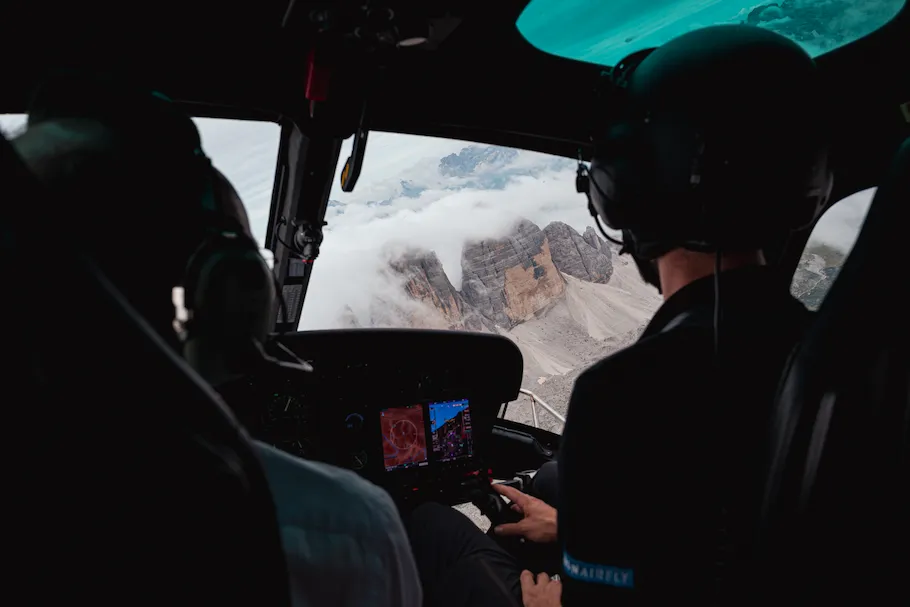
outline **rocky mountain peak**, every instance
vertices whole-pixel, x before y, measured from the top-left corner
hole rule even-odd
[[[439,170],[442,175],[452,177],[465,177],[470,175],[479,168],[504,166],[515,159],[518,155],[518,150],[514,149],[495,146],[470,146],[463,148],[460,152],[451,154],[442,158],[439,163]]]
[[[612,258],[612,249],[609,243],[602,239],[593,226],[587,226],[581,238],[593,248],[604,253]]]
[[[436,253],[432,251],[411,249],[398,257],[390,263],[391,268],[405,278],[404,288],[410,299],[427,304],[441,315],[444,322],[450,329],[460,329],[477,330],[492,329],[491,323],[485,323],[483,317],[465,301],[464,297],[451,283]]]
[[[566,224],[558,221],[551,223],[544,228],[544,232],[549,239],[552,258],[557,268],[565,273],[586,281],[598,283],[607,283],[613,274],[612,253],[603,240],[593,232],[593,228],[588,227],[583,236]]]
[[[819,306],[836,278],[845,259],[844,253],[827,245],[810,243],[803,253],[791,284],[791,293],[800,300],[811,310],[816,310]]]
[[[521,219],[506,238],[490,239],[467,243],[462,252],[463,295],[468,302],[499,327],[509,328],[539,313],[563,293],[565,289],[565,281],[553,261],[547,236],[538,226],[525,219]]]
[[[564,273],[590,283],[608,283],[613,272],[611,248],[590,229],[583,236],[566,223],[554,222],[543,229],[527,219],[519,219],[505,237],[468,242],[461,251],[462,287],[460,291],[453,286],[436,254],[425,250],[410,250],[400,255],[390,264],[393,271],[404,278],[405,289],[410,300],[418,301],[431,307],[448,327],[480,330],[509,329],[542,313],[564,296],[566,285]]]

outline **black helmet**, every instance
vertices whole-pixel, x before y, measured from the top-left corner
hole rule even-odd
[[[710,27],[687,33],[661,47],[638,52],[617,65],[612,72],[613,92],[622,101],[595,135],[595,149],[586,183],[592,208],[610,228],[623,231],[624,246],[639,260],[649,261],[679,247],[701,252],[740,251],[760,248],[783,232],[810,227],[825,205],[833,187],[827,152],[827,115],[822,106],[823,96],[815,63],[798,45],[773,32],[750,26],[734,25]]]

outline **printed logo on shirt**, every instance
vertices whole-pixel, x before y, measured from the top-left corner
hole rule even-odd
[[[579,561],[564,551],[563,560],[564,574],[578,581],[601,584],[625,588],[634,588],[633,570]]]

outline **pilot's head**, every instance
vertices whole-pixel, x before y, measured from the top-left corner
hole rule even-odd
[[[669,294],[693,278],[712,274],[718,251],[726,267],[763,262],[762,250],[795,231],[809,229],[826,203],[833,183],[827,160],[828,135],[826,113],[821,105],[824,96],[815,63],[798,45],[775,33],[748,26],[716,26],[690,32],[660,47],[633,54],[614,68],[607,117],[598,123],[587,189],[592,209],[609,227],[622,232],[624,248],[634,256],[645,279]]]

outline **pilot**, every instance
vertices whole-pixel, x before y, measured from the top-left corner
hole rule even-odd
[[[133,305],[171,346],[182,350],[200,375],[223,388],[227,399],[236,392],[229,389],[245,370],[278,373],[307,372],[306,366],[279,362],[264,353],[263,344],[275,296],[272,274],[260,256],[242,202],[230,183],[204,156],[195,124],[162,96],[114,85],[99,79],[66,76],[47,85],[30,113],[29,128],[14,142],[24,161],[58,192],[124,191],[124,197],[100,196],[103,200],[119,198],[120,208],[94,208],[89,200],[79,205],[75,225],[94,246],[100,263]],[[351,472],[328,465],[302,460],[255,441],[275,502],[288,565],[293,605],[420,607],[423,593],[405,531],[391,498],[383,490]],[[195,311],[183,343],[175,332],[172,288],[181,283]],[[156,184],[148,189],[162,194],[155,204],[134,208],[128,192],[143,180]],[[122,213],[142,221],[124,221],[122,228],[111,221]],[[240,406],[237,416],[248,421],[256,417]]]
[[[825,117],[819,106],[820,85],[814,62],[797,45],[774,33],[747,26],[717,26],[688,33],[659,48],[635,54],[613,69],[609,115],[597,119],[596,147],[590,168],[579,166],[579,190],[587,194],[592,215],[622,233],[622,250],[632,256],[644,280],[662,292],[664,302],[636,343],[585,370],[574,386],[558,459],[558,510],[505,488],[524,516],[525,544],[547,539],[560,565],[555,569],[534,568],[478,530],[472,533],[437,507],[409,527],[428,597],[453,606],[434,587],[445,587],[463,560],[483,559],[526,607],[678,603],[685,598],[712,604],[716,594],[743,588],[750,546],[761,481],[762,438],[780,369],[811,320],[811,314],[789,292],[790,276],[768,262],[765,251],[809,230],[829,197],[833,179],[828,168]],[[436,561],[425,560],[430,549],[437,553]]]
[[[791,269],[768,262],[767,253],[787,242],[801,245],[830,196],[833,180],[828,162],[829,132],[821,80],[814,62],[798,45],[773,32],[739,24],[696,30],[621,64],[613,77],[626,109],[609,119],[597,137],[591,165],[580,185],[597,217],[622,234],[622,243],[647,282],[659,288],[665,300],[637,342],[586,370],[575,382],[559,455],[559,534],[564,605],[701,603],[748,604],[755,582],[749,578],[763,477],[764,438],[781,369],[813,317],[790,293]]]

